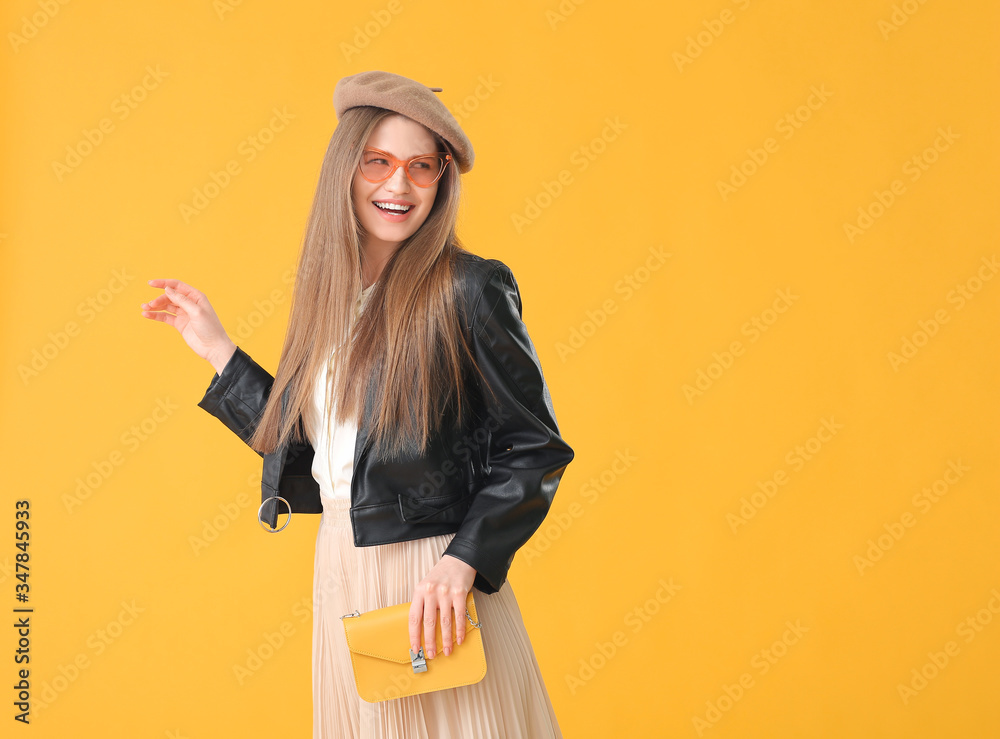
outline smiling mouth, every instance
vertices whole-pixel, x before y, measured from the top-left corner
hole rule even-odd
[[[405,206],[397,204],[378,202],[380,201],[373,201],[373,204],[381,210],[389,213],[402,214],[409,212],[413,206]]]

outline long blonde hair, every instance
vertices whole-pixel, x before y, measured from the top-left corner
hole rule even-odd
[[[367,298],[367,304],[351,330],[356,298],[362,288],[362,230],[353,208],[352,183],[364,145],[379,122],[395,112],[366,105],[345,111],[336,127],[324,157],[298,263],[286,336],[270,396],[249,445],[260,453],[272,453],[288,441],[305,442],[302,414],[307,412],[316,377],[337,346],[337,356],[329,381],[337,409],[333,424],[362,418],[369,381],[374,390],[369,432],[376,455],[385,460],[414,444],[423,453],[431,435],[451,419],[457,428],[468,402],[466,390],[471,370],[481,376],[464,337],[453,282],[453,261],[463,249],[455,231],[460,195],[460,176],[453,161],[442,175],[434,203],[423,225],[393,253]],[[284,417],[280,402],[287,386],[290,390]],[[446,142],[431,132],[442,151],[451,151]]]

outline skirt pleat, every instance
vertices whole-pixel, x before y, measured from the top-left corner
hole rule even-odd
[[[348,500],[322,496],[323,509],[316,547],[314,587],[313,671],[313,739],[545,739],[562,737],[546,687],[509,580],[494,594],[474,591],[487,664],[487,673],[480,683],[374,703],[363,701],[357,693],[341,615],[357,610],[361,612],[411,601],[414,587],[440,559],[455,533],[368,547],[354,547]]]

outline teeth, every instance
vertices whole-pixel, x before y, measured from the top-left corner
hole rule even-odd
[[[404,213],[411,209],[412,206],[406,206],[395,204],[389,203],[377,202],[374,204],[384,210],[387,210]]]

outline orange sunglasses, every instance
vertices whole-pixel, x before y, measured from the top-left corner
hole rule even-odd
[[[392,176],[398,168],[402,166],[407,177],[414,185],[424,188],[431,186],[441,177],[452,158],[450,154],[443,152],[417,156],[407,160],[400,160],[389,153],[372,147],[365,147],[359,163],[359,171],[366,180],[372,183],[382,182]]]

